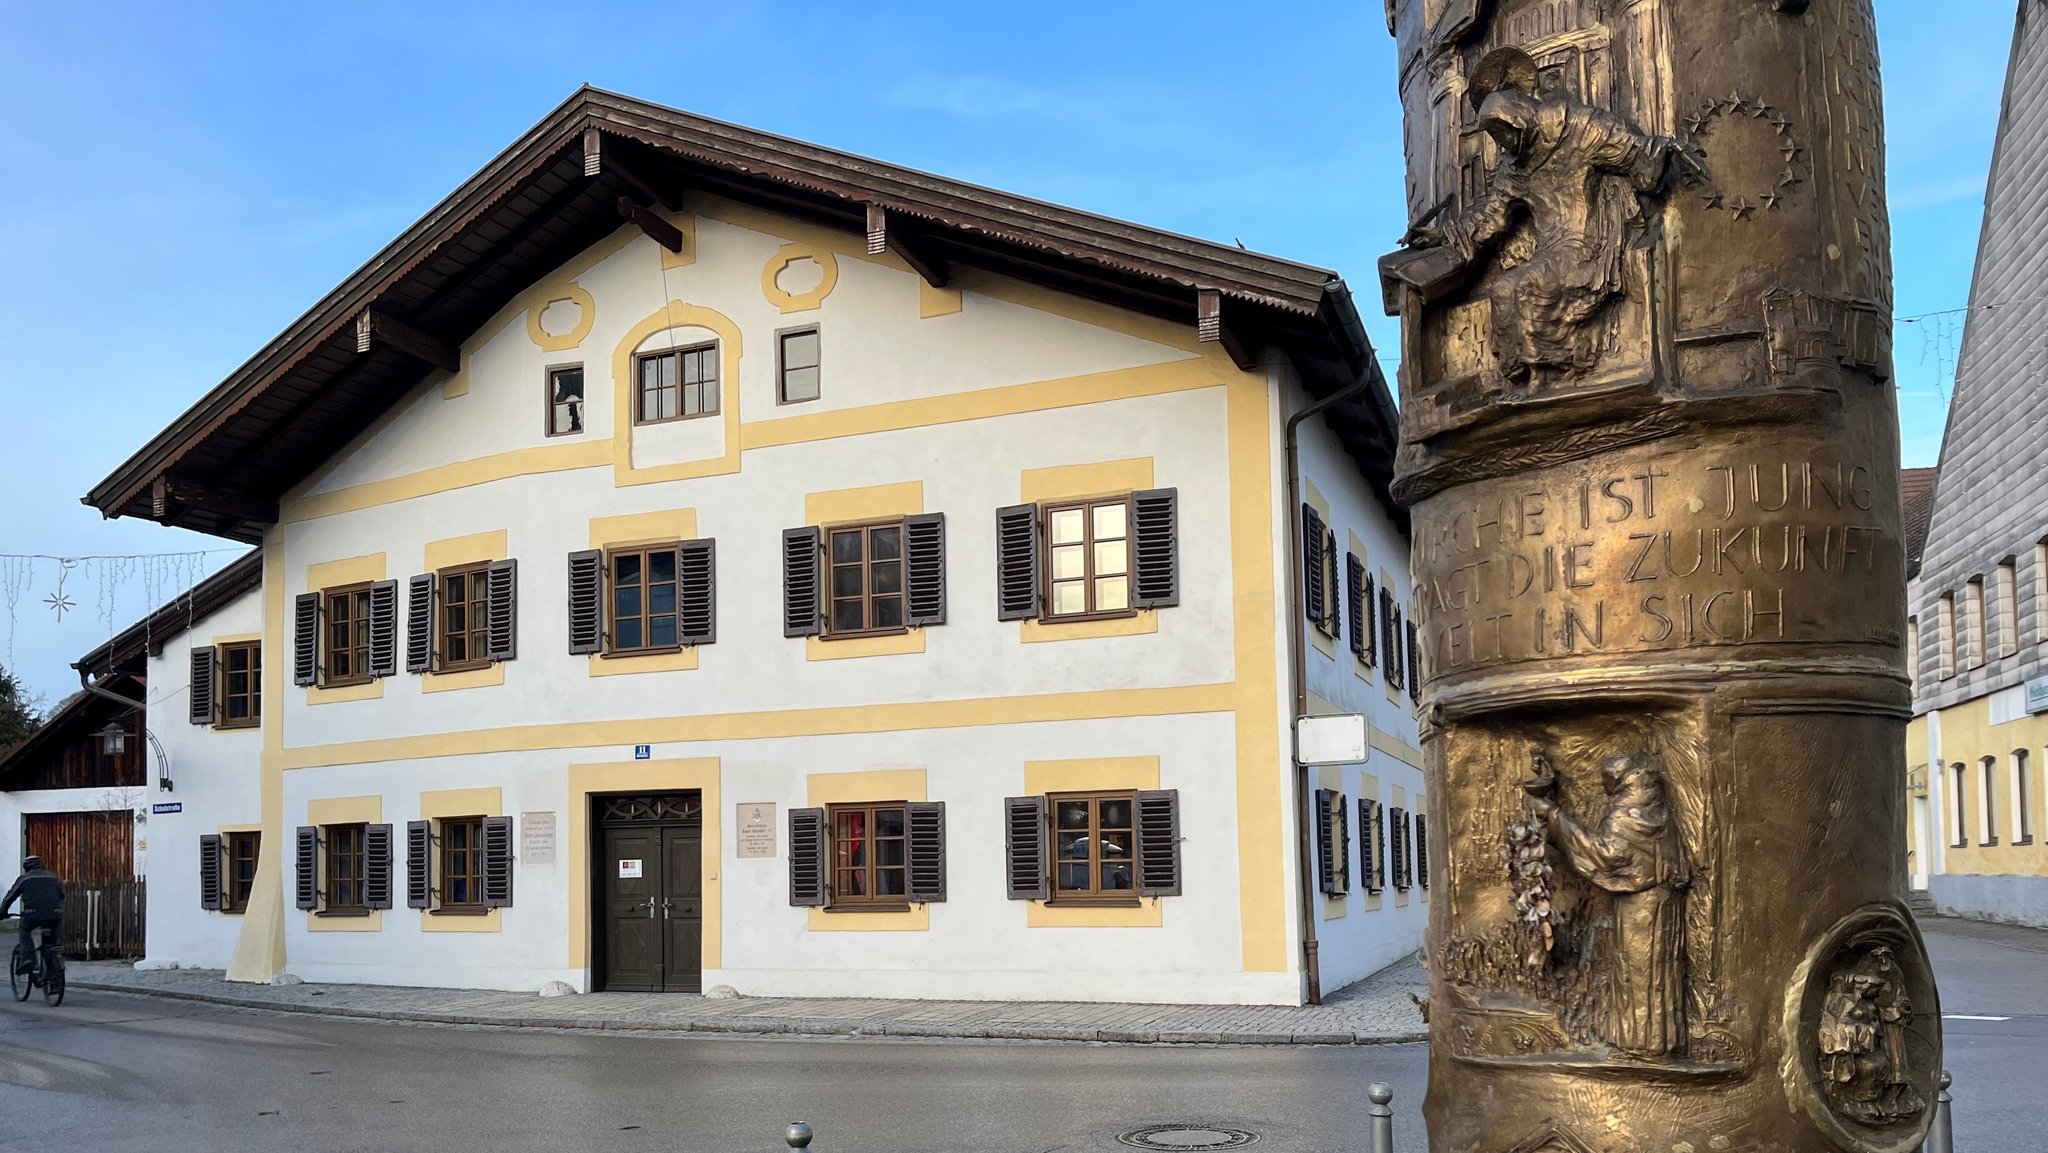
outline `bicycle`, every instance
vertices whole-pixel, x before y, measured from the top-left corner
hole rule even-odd
[[[30,931],[36,948],[26,951],[18,941],[14,947],[9,968],[11,989],[17,1002],[25,1002],[36,988],[41,987],[48,1006],[55,1007],[62,1005],[65,993],[65,964],[61,954],[52,942],[53,934],[49,929],[40,927]]]

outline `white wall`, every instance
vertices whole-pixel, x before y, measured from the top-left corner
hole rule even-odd
[[[225,968],[240,929],[241,916],[201,910],[199,890],[199,838],[227,826],[259,824],[258,768],[262,737],[260,729],[221,730],[189,723],[190,649],[214,644],[215,639],[261,633],[262,594],[259,587],[167,642],[161,655],[149,661],[147,671],[149,729],[164,746],[174,790],[168,794],[155,787],[156,765],[151,766],[151,785],[142,801],[145,810],[159,803],[179,803],[182,812],[149,816],[147,960],[200,968]],[[264,843],[259,850],[268,855],[282,847]],[[277,703],[265,700],[261,706],[266,713]]]

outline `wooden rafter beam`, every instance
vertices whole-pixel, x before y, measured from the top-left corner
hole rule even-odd
[[[632,188],[644,202],[659,204],[672,211],[680,207],[680,196],[672,192],[665,193],[643,178],[623,162],[623,158],[616,153],[608,160],[604,156],[602,131],[594,126],[585,128],[583,135],[583,169],[585,177],[614,176]]]
[[[932,287],[941,288],[948,284],[948,267],[944,259],[931,252],[922,239],[898,222],[893,227],[886,210],[880,205],[870,203],[866,206],[867,224],[867,246],[870,256],[892,251]]]
[[[680,254],[683,247],[683,237],[680,230],[656,213],[627,197],[622,196],[617,199],[617,209],[621,217],[633,223],[644,233],[669,251]]]
[[[373,308],[368,308],[358,314],[356,324],[356,352],[363,355],[379,344],[396,349],[451,373],[460,372],[461,354],[458,345],[426,333]]]
[[[161,508],[160,517],[173,517],[179,506],[194,508],[265,525],[276,524],[279,518],[277,501],[264,500],[213,487],[172,474],[158,476],[152,483],[152,511]]]
[[[1197,319],[1198,341],[1206,343],[1219,343],[1230,358],[1241,370],[1250,370],[1258,364],[1257,350],[1246,344],[1225,318],[1221,291],[1213,288],[1198,289],[1198,310]]]

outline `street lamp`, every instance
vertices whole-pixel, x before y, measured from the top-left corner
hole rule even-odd
[[[100,737],[102,753],[109,756],[121,756],[125,751],[125,745],[128,734],[118,721],[109,721],[105,727],[97,731],[95,735]]]

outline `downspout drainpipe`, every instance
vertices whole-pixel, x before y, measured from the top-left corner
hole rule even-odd
[[[1301,487],[1297,433],[1300,423],[1368,390],[1375,376],[1371,365],[1359,380],[1293,414],[1285,424],[1286,504],[1282,518],[1286,521],[1291,585],[1289,638],[1295,719],[1306,714],[1308,696],[1303,594],[1305,576],[1300,528]],[[1300,763],[1291,718],[1289,724],[1290,757],[1294,762],[1297,821],[1297,872],[1307,1004],[1321,1005],[1319,954],[1313,890],[1309,882],[1314,851],[1311,840],[1315,823],[1310,809],[1313,793],[1309,784],[1307,767]]]

